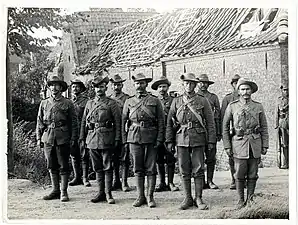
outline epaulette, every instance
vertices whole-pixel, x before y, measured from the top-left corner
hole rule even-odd
[[[235,100],[229,103],[232,104],[239,102],[239,99]]]
[[[199,93],[196,94],[203,97],[205,97],[203,94]]]
[[[253,100],[251,101],[255,103],[262,104],[260,102]]]
[[[225,95],[227,96],[234,94],[232,93],[234,92],[230,92]]]

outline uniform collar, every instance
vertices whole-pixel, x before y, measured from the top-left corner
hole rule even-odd
[[[242,98],[240,96],[239,100],[243,105],[246,104],[247,105],[251,103],[252,101],[251,97],[248,101],[246,101]]]
[[[188,98],[191,98],[197,94],[194,92],[190,93],[184,92],[184,94],[182,94]]]
[[[99,97],[100,96],[95,96],[95,98],[93,98],[97,101],[100,101],[105,99],[106,97],[106,95],[101,96]]]
[[[167,100],[169,97],[168,93],[164,94],[166,95],[160,95],[159,93],[158,98],[162,100]]]
[[[135,97],[136,96],[138,98],[142,98],[147,96],[149,94],[145,91],[144,93],[140,94],[141,93],[136,93]]]
[[[54,97],[51,95],[50,99],[54,102],[60,101],[63,97],[61,94],[59,97]]]

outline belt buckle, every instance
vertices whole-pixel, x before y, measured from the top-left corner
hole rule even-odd
[[[100,128],[99,123],[95,123],[94,126],[95,128],[99,128],[99,126]]]
[[[50,124],[50,128],[55,128],[56,127],[55,122],[53,122]]]
[[[140,126],[143,127],[144,127],[144,121],[140,121]]]
[[[188,122],[187,126],[188,124],[188,129],[192,128],[193,126],[192,122]]]

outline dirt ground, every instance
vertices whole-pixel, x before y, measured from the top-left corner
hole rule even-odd
[[[201,211],[194,207],[188,210],[181,211],[177,208],[184,198],[179,176],[175,175],[175,182],[181,190],[177,192],[169,192],[155,193],[155,199],[158,207],[150,209],[146,206],[138,208],[131,207],[137,195],[133,178],[129,178],[129,183],[135,190],[125,193],[120,191],[112,192],[116,201],[116,205],[110,205],[106,203],[91,203],[90,200],[96,193],[97,187],[95,181],[91,181],[92,187],[77,186],[69,188],[69,193],[70,201],[63,203],[58,200],[46,201],[42,200],[42,196],[50,192],[50,187],[43,188],[27,180],[10,179],[8,182],[8,192],[7,217],[9,220],[20,219],[92,219],[94,220],[103,219],[200,219],[224,218],[223,214],[229,212],[231,216],[235,212],[234,205],[237,201],[237,197],[236,190],[229,190],[230,174],[228,171],[216,171],[214,180],[219,185],[220,189],[216,190],[204,190],[203,194],[203,198],[209,206],[209,210]],[[256,189],[256,200],[261,200],[266,198],[271,205],[284,205],[288,207],[289,194],[288,189],[288,171],[275,168],[264,168],[259,170],[259,178]]]

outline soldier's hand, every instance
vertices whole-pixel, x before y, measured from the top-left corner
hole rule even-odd
[[[261,153],[262,155],[266,155],[267,151],[267,148],[262,148]]]
[[[211,143],[208,143],[208,151],[210,151],[215,148],[215,144]]]
[[[225,150],[227,155],[230,157],[232,157],[233,153],[231,148],[226,148]]]
[[[37,147],[39,148],[43,148],[44,147],[44,143],[42,142],[40,141],[42,140],[38,140],[37,143]]]
[[[171,151],[173,149],[174,145],[172,142],[170,142],[165,145],[167,145],[167,149]]]
[[[221,141],[222,137],[222,135],[217,135],[217,142]]]

